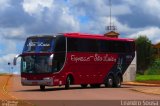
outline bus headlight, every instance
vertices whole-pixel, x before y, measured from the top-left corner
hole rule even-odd
[[[53,78],[50,77],[47,77],[43,78],[43,80],[49,80]]]
[[[22,76],[21,80],[27,80],[27,78],[23,77]]]

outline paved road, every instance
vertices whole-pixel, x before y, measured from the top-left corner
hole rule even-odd
[[[122,85],[122,88],[106,88],[102,86],[101,88],[89,88],[83,89],[79,86],[72,86],[71,89],[67,90],[64,89],[64,87],[48,87],[46,91],[45,92],[41,91],[40,91],[38,86],[22,86],[20,82],[20,77],[13,77],[11,81],[12,81],[13,84],[12,89],[9,90],[9,93],[14,96],[22,100],[160,100],[160,96],[158,95],[146,94],[134,91],[131,89],[143,87],[145,86],[132,86]],[[151,87],[150,87],[151,89],[153,88]]]

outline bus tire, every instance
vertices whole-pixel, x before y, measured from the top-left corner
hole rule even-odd
[[[81,84],[82,89],[83,88],[87,88],[88,84]]]
[[[40,89],[41,91],[45,91],[45,85],[40,85]]]
[[[69,89],[69,88],[71,84],[71,77],[69,75],[66,80],[65,89]]]
[[[121,86],[122,79],[120,75],[119,74],[116,78],[114,85],[114,87],[118,88],[122,87]]]
[[[106,80],[105,83],[105,87],[111,88],[112,86],[113,88],[113,76],[111,75],[109,75]]]

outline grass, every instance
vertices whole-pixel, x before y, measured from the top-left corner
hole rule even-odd
[[[136,81],[160,81],[160,75],[137,75],[136,77]]]

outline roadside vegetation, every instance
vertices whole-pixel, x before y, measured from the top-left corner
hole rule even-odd
[[[153,63],[145,72],[146,75],[160,75],[160,59],[156,59]]]
[[[160,59],[156,58],[155,57],[154,53],[155,51],[150,40],[145,36],[140,36],[136,39],[136,43],[137,57],[137,72],[136,81],[160,81]]]
[[[137,74],[136,79],[136,81],[160,81],[160,59],[156,59],[151,66],[147,69],[143,75]]]
[[[137,75],[136,77],[136,81],[141,81],[139,82],[144,81],[160,81],[160,75]]]
[[[137,73],[140,74],[144,74],[147,69],[151,66],[152,62],[154,62],[154,49],[150,40],[145,36],[140,36],[136,39],[135,43],[136,43],[137,59]]]

